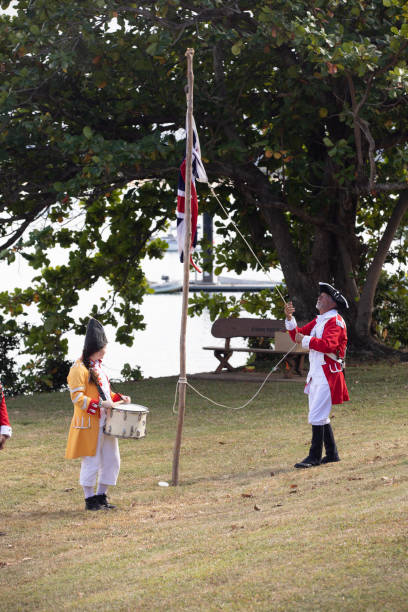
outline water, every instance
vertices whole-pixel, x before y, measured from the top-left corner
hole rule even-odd
[[[122,346],[114,341],[115,333],[113,328],[106,326],[106,333],[109,341],[107,353],[104,362],[112,378],[119,377],[123,364],[128,363],[133,367],[139,366],[144,377],[159,377],[179,374],[180,334],[182,294],[169,294],[147,295],[141,308],[146,326],[146,330],[134,332],[134,345],[130,347]],[[189,317],[187,325],[186,354],[187,372],[188,374],[215,370],[218,363],[212,352],[203,350],[203,346],[222,345],[223,341],[211,336],[211,322],[207,312],[199,317]],[[160,281],[163,274],[173,279],[182,280],[183,268],[179,261],[177,253],[167,253],[162,260],[148,260],[143,262],[143,269],[149,281]],[[27,287],[36,272],[29,267],[20,255],[12,266],[0,265],[0,275],[2,290],[17,287]],[[75,316],[85,316],[91,304],[97,303],[98,298],[106,289],[104,282],[100,280],[91,291],[82,294],[79,306],[74,311]],[[74,361],[82,352],[83,338],[70,334],[68,338],[69,345],[68,359]],[[246,354],[234,354],[229,362],[235,367],[244,364],[247,358]],[[250,271],[242,277],[260,280],[268,280],[263,273]],[[40,319],[34,309],[30,309],[30,321],[37,324]],[[235,339],[234,346],[245,346],[244,339]],[[21,365],[28,356],[21,355],[16,359]],[[191,280],[200,280],[200,276],[192,272]],[[53,264],[59,263],[58,258],[53,257]],[[276,273],[276,279],[280,281],[280,276]],[[234,293],[238,299],[241,294]],[[237,276],[230,274],[231,279]]]

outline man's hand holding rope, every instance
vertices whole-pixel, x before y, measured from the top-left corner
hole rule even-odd
[[[295,311],[295,309],[292,302],[287,302],[284,307],[284,310],[286,317],[287,320],[290,321]],[[301,345],[304,335],[300,333],[296,333],[295,338],[295,342]]]

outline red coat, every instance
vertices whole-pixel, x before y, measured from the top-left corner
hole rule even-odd
[[[344,360],[347,346],[347,332],[346,325],[342,317],[338,313],[325,321],[321,338],[315,336],[313,331],[317,322],[317,318],[299,329],[298,327],[288,331],[294,341],[296,332],[300,333],[307,337],[306,343],[308,343],[309,351],[316,351],[325,355],[324,359],[325,363],[321,365],[330,388],[331,394],[332,404],[340,404],[349,400],[349,396],[342,367],[337,361],[328,355],[331,354],[338,359]]]
[[[3,389],[1,383],[0,384],[0,434],[1,432],[1,427],[4,426],[10,427],[10,425],[4,394]]]

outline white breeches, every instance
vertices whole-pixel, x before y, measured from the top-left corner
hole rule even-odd
[[[311,425],[324,425],[330,423],[330,419],[329,417],[332,405],[330,388],[327,382],[320,379],[316,383],[313,379],[305,386],[305,392],[308,396],[309,404],[309,411],[308,420]]]
[[[86,456],[82,459],[79,482],[81,486],[89,486],[94,487],[98,475],[98,482],[108,485],[116,485],[120,467],[120,459],[118,439],[115,437],[105,435],[100,427],[97,447],[95,456]]]

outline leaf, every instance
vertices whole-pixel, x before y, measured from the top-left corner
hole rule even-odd
[[[241,53],[243,42],[244,41],[240,40],[231,47],[231,50],[233,54],[237,56],[238,55]]]
[[[64,191],[64,187],[63,183],[59,182],[57,182],[53,184],[53,188],[56,192],[60,193]]]
[[[90,139],[92,138],[93,134],[91,127],[87,126],[85,126],[82,131],[85,138]]]
[[[151,42],[146,49],[146,53],[152,56],[156,55],[156,54],[158,47],[158,43],[156,42]]]

